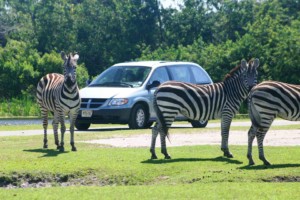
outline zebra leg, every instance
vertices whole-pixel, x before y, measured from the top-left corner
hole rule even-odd
[[[46,109],[45,108],[41,108],[42,113],[41,113],[43,120],[44,137],[43,141],[44,145],[43,143],[43,148],[48,148],[48,141],[47,136],[48,120],[48,113]]]
[[[221,149],[224,153],[224,157],[225,156],[229,158],[233,158],[233,157],[232,153],[230,153],[228,145],[229,133],[229,131],[233,115],[227,115],[229,114],[227,113],[231,111],[226,111],[228,112],[222,111],[225,113],[222,117],[221,122],[221,136],[222,138]]]
[[[154,127],[152,129],[152,137],[150,151],[151,155],[151,159],[157,159],[157,154],[156,156],[155,149],[156,139],[159,132],[157,126],[158,126],[157,122]]]
[[[62,152],[64,152],[64,136],[66,128],[64,118],[64,114],[61,113],[59,116],[61,125],[61,139],[59,151]]]
[[[54,134],[55,146],[56,144],[58,150],[60,148],[59,144],[58,133],[58,126],[59,124],[58,115],[55,111],[53,120],[52,122]]]
[[[165,155],[165,159],[171,159],[171,156],[167,153],[166,142],[166,136],[167,136],[165,132],[163,130],[159,129],[161,142],[161,153]]]
[[[263,145],[263,141],[265,137],[267,130],[265,129],[257,129],[259,130],[257,134],[256,134],[258,146],[259,154],[259,159],[263,161],[264,163],[264,165],[271,165],[271,163],[265,158],[264,154]]]
[[[253,141],[255,137],[255,131],[253,125],[252,125],[248,132],[248,148],[247,157],[249,161],[249,165],[253,165],[255,164],[253,159],[252,156],[252,147]]]
[[[69,115],[70,123],[70,144],[72,147],[72,151],[77,151],[76,146],[75,148],[74,135],[74,129],[75,121],[77,117],[77,112],[74,114],[70,113]]]

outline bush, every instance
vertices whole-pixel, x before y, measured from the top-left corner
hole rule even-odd
[[[40,114],[40,110],[37,103],[36,102],[32,97],[28,96],[23,96],[19,98],[5,99],[1,99],[0,102],[0,116],[5,117],[28,116],[39,116]]]

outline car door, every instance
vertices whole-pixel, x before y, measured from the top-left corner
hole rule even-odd
[[[154,80],[155,81],[159,81],[160,83],[160,84],[169,80],[170,80],[168,72],[166,67],[159,67],[154,70],[148,82],[148,84],[152,84]],[[154,93],[156,89],[156,87],[153,87],[148,91],[149,93],[150,107],[149,105],[150,111],[149,109],[150,116],[150,120],[155,120],[156,116],[156,115],[153,108],[153,103]]]

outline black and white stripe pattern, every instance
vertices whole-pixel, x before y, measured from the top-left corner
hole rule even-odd
[[[64,119],[67,114],[69,116],[70,126],[70,132],[71,134],[70,143],[72,147],[72,151],[77,151],[74,142],[74,125],[79,111],[81,100],[80,101],[79,90],[77,85],[76,76],[76,69],[77,61],[79,57],[78,54],[66,56],[62,51],[61,56],[64,61],[64,75],[53,73],[45,75],[47,76],[42,77],[38,84],[37,89],[37,101],[40,107],[41,111],[41,115],[43,119],[44,137],[44,148],[48,148],[47,132],[48,120],[48,111],[52,112],[54,116],[53,121],[53,127],[54,131],[55,143],[60,151],[64,151],[64,135],[66,128]],[[61,125],[61,142],[59,145],[58,132],[58,128],[59,122]]]
[[[152,139],[150,151],[152,155],[151,159],[156,159],[155,148],[156,138],[159,132],[160,133],[161,141],[161,150],[167,159],[171,157],[167,152],[165,138],[168,134],[168,130],[171,126],[175,118],[179,113],[191,120],[205,120],[221,118],[222,140],[221,148],[226,157],[233,157],[228,148],[228,142],[229,130],[232,119],[238,110],[241,104],[247,97],[250,90],[257,82],[257,68],[260,60],[256,59],[247,63],[243,60],[240,65],[227,74],[224,81],[219,83],[207,85],[198,85],[173,81],[166,82],[159,86],[155,92],[154,105],[158,120],[152,131]]]
[[[300,85],[294,85],[280,82],[272,81],[266,81],[259,84],[250,91],[249,98],[249,113],[252,123],[251,127],[248,133],[248,151],[247,156],[249,160],[249,165],[255,165],[252,156],[252,144],[256,135],[258,146],[259,154],[259,158],[263,161],[265,165],[271,165],[266,159],[264,155],[263,144],[263,140],[273,121],[277,116],[284,119],[292,121],[300,121]]]

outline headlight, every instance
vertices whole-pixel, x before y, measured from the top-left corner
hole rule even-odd
[[[109,103],[110,106],[117,106],[124,105],[128,103],[128,99],[124,98],[115,98],[117,99],[112,99]]]

